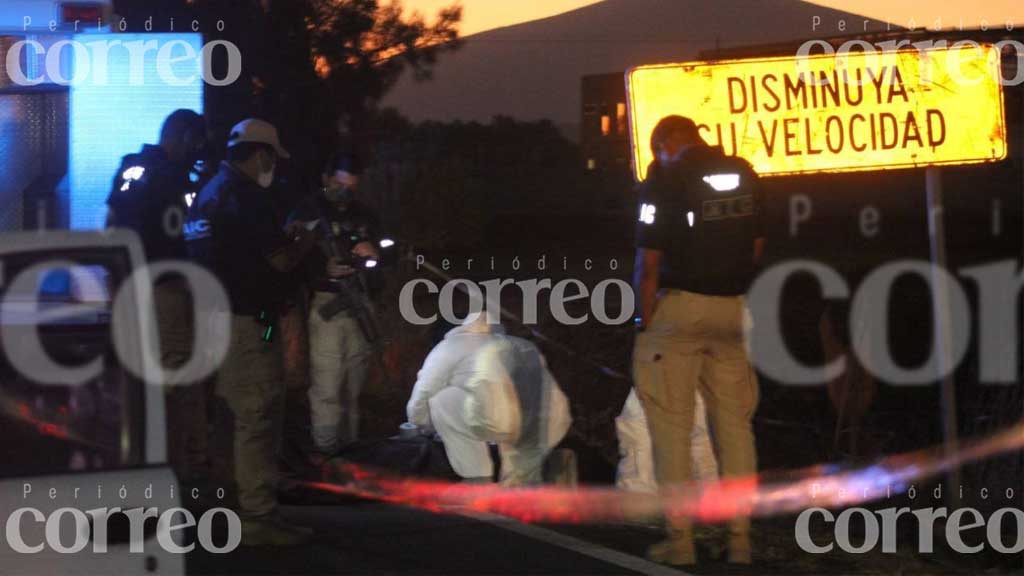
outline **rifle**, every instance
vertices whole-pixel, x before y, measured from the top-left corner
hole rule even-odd
[[[319,308],[317,312],[323,320],[329,321],[342,312],[349,311],[355,320],[368,343],[373,344],[379,337],[378,327],[361,273],[357,273],[349,278],[329,279],[331,283],[340,287],[337,296]],[[351,254],[342,254],[338,247],[339,238],[330,225],[321,208],[319,222],[317,226],[322,232],[324,248],[328,256],[356,268],[366,268],[367,260]]]

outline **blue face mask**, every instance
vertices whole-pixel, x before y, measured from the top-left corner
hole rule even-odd
[[[679,162],[687,150],[693,146],[691,145],[682,145],[676,153],[671,155],[667,152],[663,150],[658,153],[658,162],[663,166],[670,166]]]
[[[682,150],[673,155],[666,152],[659,152],[658,159],[659,163],[663,166],[669,166],[678,162],[682,155]]]

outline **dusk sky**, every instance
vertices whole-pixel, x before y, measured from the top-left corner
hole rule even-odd
[[[912,18],[917,26],[932,25],[941,18],[943,27],[959,27],[962,19],[964,26],[980,26],[985,19],[992,27],[1004,26],[1007,20],[1024,24],[1024,4],[1018,0],[987,0],[975,1],[953,0],[932,0],[928,3],[908,0],[819,0],[812,3],[862,14],[870,17],[907,27]],[[595,3],[593,0],[462,0],[464,11],[463,35],[468,35],[494,28],[550,16]],[[452,0],[405,0],[405,6],[418,10],[431,17],[440,8],[451,4]],[[823,31],[837,33],[834,23],[823,22]],[[825,27],[831,23],[831,29]]]

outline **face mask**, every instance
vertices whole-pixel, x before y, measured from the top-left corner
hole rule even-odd
[[[347,203],[352,201],[354,195],[352,189],[347,187],[343,187],[333,190],[329,189],[325,189],[326,198],[330,201],[336,203]]]
[[[665,166],[669,166],[678,162],[682,156],[684,151],[685,151],[686,147],[682,147],[677,153],[673,155],[663,151],[659,153],[658,158],[659,163]]]
[[[260,174],[257,181],[260,186],[265,189],[270,187],[273,183],[276,169],[272,168],[268,171]]]
[[[267,162],[265,163],[261,162],[262,167],[269,164],[269,168],[267,170],[260,172],[257,181],[260,186],[265,189],[270,188],[273,183],[275,174],[276,164],[271,158],[266,158]]]

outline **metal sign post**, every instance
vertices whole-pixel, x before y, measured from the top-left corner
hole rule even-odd
[[[936,357],[938,370],[941,375],[941,402],[943,437],[943,451],[945,456],[951,457],[958,451],[958,427],[956,393],[952,352],[952,331],[949,294],[947,267],[947,255],[945,237],[942,168],[929,166],[926,170],[926,187],[932,269],[932,296],[934,327],[934,344],[933,353]],[[960,477],[959,468],[955,467],[948,471],[944,489],[947,505],[953,508],[959,507],[960,501],[959,495]]]

